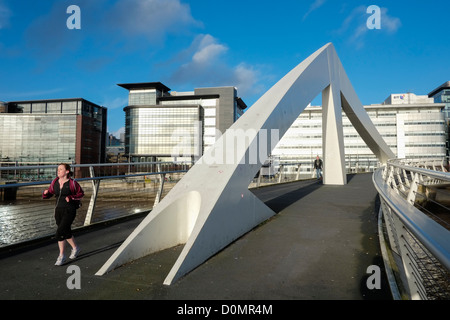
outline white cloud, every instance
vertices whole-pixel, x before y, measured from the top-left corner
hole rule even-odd
[[[157,39],[165,35],[170,32],[174,33],[178,33],[190,26],[200,26],[201,24],[192,17],[189,5],[180,3],[180,0],[119,0],[114,6],[105,16],[105,24],[107,27],[132,36],[143,35],[150,39]]]
[[[394,33],[401,27],[401,22],[399,18],[393,17],[388,15],[388,8],[380,8],[380,13],[381,29],[377,30],[369,30],[367,26],[367,20],[371,15],[367,13],[367,6],[362,5],[353,9],[347,17],[346,17],[337,33],[343,36],[348,33],[348,41],[353,44],[360,48],[364,46],[364,42],[365,38],[369,31],[373,32],[390,33]]]
[[[324,4],[326,0],[315,0],[310,6],[308,10],[303,17],[303,20],[305,20],[311,13],[319,8]]]
[[[170,34],[180,35],[202,24],[192,17],[189,5],[182,4],[180,0],[115,0],[111,7],[111,0],[78,0],[77,4],[81,9],[81,29],[76,32],[68,30],[66,24],[67,14],[65,14],[68,1],[54,1],[53,7],[47,14],[37,17],[31,22],[25,33],[25,40],[29,47],[39,53],[39,59],[46,58],[51,55],[53,60],[65,52],[73,54],[89,41],[99,44],[110,55],[91,58],[85,63],[91,65],[95,62],[107,63],[111,62],[110,52],[116,53],[137,50],[135,44],[140,48],[144,46],[156,46]],[[0,26],[2,21],[1,0],[0,1]]]
[[[123,133],[125,133],[125,127],[122,127],[117,130],[113,132],[109,132],[109,128],[108,131],[108,132],[114,136],[114,137],[119,138],[120,138],[120,134]]]
[[[364,6],[359,6],[355,8],[350,12],[350,13],[344,20],[340,28],[340,29],[336,32],[341,33],[347,32],[348,29],[352,28],[352,25],[355,25],[354,21],[357,20],[359,21],[355,22],[361,26],[363,21],[365,27],[366,19],[369,17],[366,13],[366,7]]]
[[[260,93],[264,90],[264,86],[257,81],[262,78],[260,76],[261,72],[255,68],[244,63],[241,63],[233,69],[233,76],[236,82],[235,86],[239,89],[239,95],[250,95]]]
[[[395,33],[401,26],[401,22],[399,18],[389,16],[387,13],[388,9],[386,8],[381,8],[381,29],[387,30],[388,32]]]
[[[216,41],[211,35],[206,35],[202,40],[197,52],[196,51],[192,58],[192,62],[196,64],[203,65],[209,64],[215,60],[223,53],[227,51],[227,47],[224,45],[216,43]]]
[[[177,85],[190,85],[195,87],[210,86],[232,86],[237,87],[239,96],[250,94],[259,93],[262,87],[259,83],[261,77],[258,76],[260,72],[257,67],[249,65],[243,62],[236,65],[232,65],[228,63],[226,54],[229,50],[227,46],[221,43],[210,34],[196,36],[191,46],[178,55],[171,63],[179,63],[179,67],[173,72],[167,81],[172,84]]]

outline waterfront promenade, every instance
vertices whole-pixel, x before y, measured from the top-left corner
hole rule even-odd
[[[54,265],[58,252],[56,243],[50,239],[38,244],[8,252],[2,251],[0,258],[0,300],[28,299],[59,300],[98,299],[141,300],[145,299],[166,300],[342,300],[392,299],[386,280],[377,231],[377,194],[372,182],[372,174],[348,175],[348,184],[343,186],[327,186],[315,180],[300,181],[251,190],[278,214],[258,226],[234,242],[171,286],[162,285],[164,280],[182,249],[182,245],[144,257],[101,276],[94,275],[116,249],[142,220],[143,216],[126,220],[119,223],[77,231],[76,237],[82,251],[78,259],[59,267]],[[370,265],[378,265],[382,271],[381,289],[368,289],[366,283],[369,274],[367,270]],[[72,274],[68,269],[72,264],[80,268],[80,289],[67,287],[67,280]]]

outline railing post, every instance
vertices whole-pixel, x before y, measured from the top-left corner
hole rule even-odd
[[[159,175],[159,181],[160,179],[158,191],[156,197],[155,195],[154,208],[160,201],[162,196],[164,185],[165,177],[165,173],[164,175],[163,173]],[[161,167],[161,163],[160,165],[158,162],[157,167],[158,172],[162,172]]]
[[[409,188],[411,184],[410,183],[408,176],[405,169],[402,169],[402,171],[405,183],[408,188]]]
[[[92,193],[86,215],[84,223],[84,226],[90,225],[92,221],[92,217],[94,212],[96,202],[100,183],[100,180],[92,180]],[[95,174],[94,175],[94,170],[92,166],[90,166],[89,169],[91,178],[94,178]]]
[[[442,172],[448,172],[444,164],[444,159],[442,159],[441,164]]]
[[[388,163],[384,168],[382,173],[382,177],[385,182],[387,182],[389,175],[390,167],[391,167]]]
[[[387,185],[394,189],[398,194],[399,192],[397,186],[397,184],[395,180],[394,174],[394,170],[395,170],[393,166],[391,166],[389,171],[387,181]]]
[[[407,201],[412,205],[414,205],[417,192],[418,188],[419,180],[419,175],[420,174],[416,173],[413,178],[411,183],[407,198]]]
[[[261,177],[262,171],[261,173],[262,168],[261,170],[260,168],[259,173],[257,180],[257,187],[260,187]]]
[[[396,176],[398,180],[399,186],[402,191],[406,191],[400,172],[400,168],[396,168],[395,170]]]

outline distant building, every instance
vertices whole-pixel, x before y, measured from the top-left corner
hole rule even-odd
[[[125,149],[123,145],[117,145],[115,146],[108,146],[106,149],[106,162],[109,163],[123,163],[128,162],[128,159],[125,154]]]
[[[69,99],[36,100],[28,101],[14,101],[3,104],[0,108],[0,161],[11,161],[25,163],[57,163],[64,162],[80,164],[86,163],[101,163],[106,161],[106,129],[107,109],[81,98]]]
[[[7,103],[6,103],[2,101],[0,101],[0,113],[5,113],[7,109]]]
[[[440,86],[438,87],[428,94],[428,97],[433,99],[435,103],[443,103],[445,104],[444,113],[446,120],[450,119],[450,81],[447,81]]]
[[[404,93],[402,94],[392,94],[387,98],[385,100],[382,104],[385,105],[403,105],[407,104],[408,105],[427,104],[434,103],[434,100],[425,95],[417,95],[413,93]]]
[[[122,141],[111,134],[108,135],[108,136],[106,148],[106,162],[109,163],[121,163],[128,162],[128,158],[125,155],[125,149],[123,141]]]
[[[443,103],[445,106],[443,111],[446,123],[446,128],[447,134],[446,138],[447,158],[450,154],[450,80],[438,87],[428,94],[428,97],[432,98],[435,103]]]
[[[125,151],[132,162],[138,162],[162,160],[167,161],[179,160],[188,161],[194,160],[202,155],[205,149],[214,144],[219,135],[223,133],[243,114],[243,110],[248,106],[238,97],[236,88],[230,87],[196,88],[193,92],[173,92],[161,82],[150,82],[148,83],[117,84],[129,91],[129,104],[124,108],[125,114]]]
[[[444,160],[446,156],[446,128],[443,110],[445,106],[443,103],[435,103],[426,96],[417,96],[411,93],[390,95],[382,104],[369,105],[364,107],[375,126],[388,145],[398,158],[417,159],[428,161],[433,160]],[[280,140],[272,154],[272,158],[282,163],[301,163],[301,173],[306,174],[311,174],[312,164],[317,155],[322,156],[322,108],[318,106],[308,106],[296,120],[291,127]],[[362,171],[371,171],[378,166],[378,160],[359,135],[343,111],[343,126],[346,167],[349,172]],[[285,170],[295,170],[296,166],[285,167]]]
[[[112,134],[108,134],[107,147],[112,146],[110,147],[114,147],[118,146],[123,145],[122,141],[113,135]]]

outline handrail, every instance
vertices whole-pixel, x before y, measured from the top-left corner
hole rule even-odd
[[[141,162],[137,163],[74,164],[71,168],[89,168],[89,176],[80,177],[75,179],[80,183],[84,182],[85,194],[89,195],[84,202],[81,216],[84,220],[83,226],[93,225],[94,215],[97,211],[98,197],[113,197],[114,201],[118,201],[115,193],[116,187],[107,187],[99,189],[101,181],[110,181],[113,185],[119,183],[119,189],[128,188],[128,182],[139,183],[144,180],[144,185],[132,185],[133,193],[139,197],[138,203],[129,200],[125,206],[121,202],[119,210],[113,208],[114,214],[105,214],[105,219],[111,219],[111,217],[130,214],[130,207],[139,209],[133,209],[134,213],[151,211],[151,203],[144,201],[153,200],[153,207],[162,199],[164,191],[168,189],[165,185],[166,176],[174,174],[177,180],[179,175],[186,173],[189,169],[189,164],[185,162]],[[32,235],[48,231],[48,226],[43,228],[37,226],[42,226],[42,217],[48,216],[40,210],[34,210],[24,214],[23,193],[35,204],[42,198],[39,193],[34,187],[50,184],[54,178],[49,179],[50,174],[42,175],[42,171],[57,168],[57,164],[43,165],[0,167],[0,172],[9,171],[14,175],[29,171],[39,172],[35,181],[17,179],[0,181],[0,193],[2,197],[1,201],[14,201],[5,205],[0,205],[0,209],[9,214],[0,217],[7,220],[12,216],[29,221],[35,220],[36,230],[30,231]],[[127,169],[127,173],[122,172],[116,175],[106,175],[103,168],[98,176],[93,171],[100,167],[119,167],[132,167],[131,171]],[[10,233],[0,235],[8,239],[6,243],[10,243]],[[45,201],[38,205],[40,209],[48,206]],[[150,185],[149,176],[157,176]],[[19,193],[20,202],[15,202]],[[145,177],[145,179],[133,179],[137,177]],[[25,238],[21,234],[18,238]],[[7,177],[12,174],[5,173]],[[168,182],[173,181],[168,178]],[[106,201],[102,201],[103,206]]]
[[[429,169],[423,168],[407,165],[400,163],[405,160],[403,159],[392,159],[387,162],[389,164],[388,165],[392,166],[409,171],[411,171],[424,175],[428,176],[432,178],[450,182],[450,173],[448,172],[431,170]]]
[[[394,210],[405,226],[449,271],[450,269],[450,232],[440,225],[437,222],[425,215],[415,207],[410,205],[405,199],[395,192],[383,181],[382,174],[382,169],[378,169],[373,176],[373,182],[379,194],[384,200],[388,202],[389,207]]]
[[[158,175],[167,174],[180,173],[184,173],[189,170],[177,170],[175,171],[150,172],[135,174],[121,175],[96,177],[82,178],[74,179],[77,181],[90,181],[103,180],[123,178],[143,176]],[[0,189],[9,188],[29,186],[38,185],[43,185],[48,184],[52,182],[52,180],[48,180],[44,181],[26,182],[20,183],[0,184]]]
[[[124,163],[82,164],[70,164],[75,173],[75,180],[81,183],[85,193],[83,204],[74,227],[79,228],[108,220],[115,219],[141,212],[149,212],[190,168],[191,162],[177,161],[179,162],[146,162]],[[42,201],[42,190],[51,183],[54,178],[58,164],[32,165],[17,166],[16,163],[10,163],[14,166],[4,166],[0,167],[0,197],[0,223],[5,223],[5,227],[0,235],[0,247],[48,236],[53,233],[54,223],[51,214],[53,202],[49,201]],[[13,232],[17,225],[27,225],[22,233]],[[76,168],[89,168],[85,171],[77,177]],[[288,166],[297,165],[288,162]],[[252,182],[248,188],[254,187]],[[127,196],[123,197],[125,189]]]
[[[436,221],[436,217],[426,209],[419,204],[424,201],[435,202],[427,196],[424,190],[434,185],[450,184],[450,175],[443,160],[440,164],[430,163],[418,163],[425,168],[405,164],[406,159],[390,159],[385,166],[375,171],[372,178],[375,187],[380,197],[380,217],[384,224],[389,241],[381,241],[385,233],[380,233],[380,244],[389,243],[391,252],[396,258],[391,259],[384,257],[384,261],[390,261],[396,264],[396,270],[403,275],[398,277],[411,299],[446,299],[450,298],[450,293],[448,289],[450,278],[450,228]],[[417,200],[417,195],[421,193],[423,197]],[[423,186],[422,190],[419,189],[419,184]],[[434,170],[426,168],[431,166]],[[449,210],[445,206],[440,207]],[[440,167],[441,171],[436,170]]]

